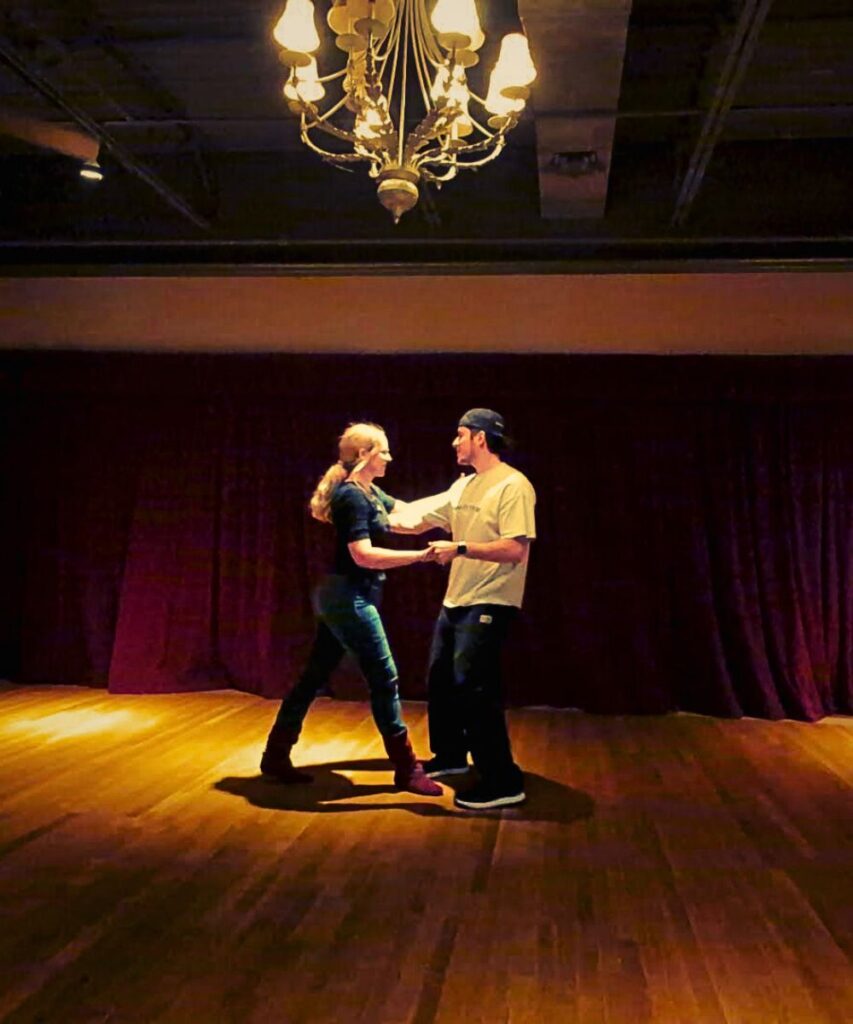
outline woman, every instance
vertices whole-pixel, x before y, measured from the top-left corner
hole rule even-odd
[[[337,532],[333,572],[320,584],[315,595],[315,609],[318,618],[317,633],[307,665],[292,692],[284,699],[266,744],[260,771],[288,783],[311,782],[311,776],[294,768],[289,757],[311,703],[347,650],[354,654],[369,687],[373,716],[395,769],[394,782],[398,788],[423,795],[440,796],[443,789],[427,777],[413,751],[401,713],[396,669],[378,609],[386,570],[434,559],[433,549],[401,551],[376,546],[388,526],[388,512],[402,506],[373,483],[383,476],[392,457],[384,430],[372,423],[351,424],[339,439],[339,459],[321,478],[309,504],[313,517],[332,524]]]

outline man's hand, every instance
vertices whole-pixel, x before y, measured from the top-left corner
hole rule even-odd
[[[480,561],[490,561],[503,564],[519,564],[527,559],[530,541],[526,536],[516,538],[502,538],[486,542],[467,542],[467,557]],[[458,541],[433,541],[429,545],[436,549],[436,561],[440,564],[445,565],[458,555]]]
[[[422,518],[416,511],[412,511],[405,506],[398,510],[397,506],[394,509],[389,515],[389,526],[393,532],[406,533],[412,533],[419,532],[419,528],[422,523]],[[401,505],[399,501],[397,505]]]
[[[458,553],[458,544],[454,541],[439,540],[430,542],[429,546],[435,553],[435,561],[442,565],[446,565],[456,557]]]

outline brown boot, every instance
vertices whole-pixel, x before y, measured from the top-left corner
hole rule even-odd
[[[313,777],[309,774],[298,770],[291,764],[290,753],[299,735],[278,728],[274,725],[267,739],[266,746],[260,764],[260,769],[263,774],[274,778],[281,782],[289,784],[301,784],[313,782]]]
[[[383,736],[385,748],[394,766],[394,784],[399,789],[425,796],[440,796],[443,792],[442,787],[427,777],[424,772],[422,764],[416,758],[406,729],[394,736]]]

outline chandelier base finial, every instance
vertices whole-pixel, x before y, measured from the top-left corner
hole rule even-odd
[[[401,216],[415,206],[419,199],[419,191],[417,185],[419,174],[405,168],[390,168],[380,174],[377,192],[379,201],[392,215],[395,224],[399,223]]]

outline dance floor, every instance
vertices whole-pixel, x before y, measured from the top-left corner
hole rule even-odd
[[[0,687],[0,1018],[4,1023],[347,1024],[844,1024],[853,1018],[853,719],[835,717],[816,724],[713,719],[696,716],[616,717],[533,709],[510,713],[516,757],[527,772],[528,803],[508,810],[476,813],[454,809],[450,787],[439,800],[396,793],[366,704],[321,700],[311,712],[294,761],[314,767],[314,785],[290,788],[260,778],[256,766],[275,704],[232,691],[179,695],[119,696],[75,686]],[[425,706],[404,706],[417,750],[427,753]]]

